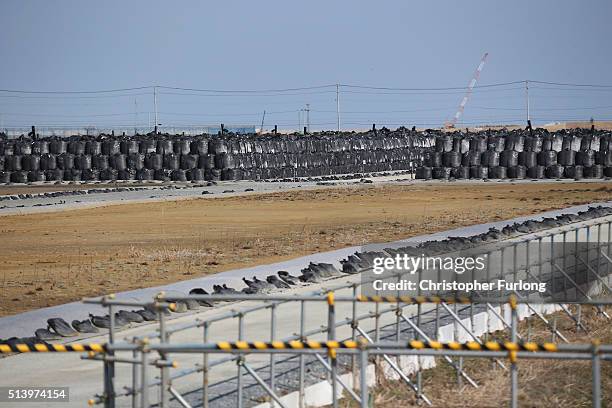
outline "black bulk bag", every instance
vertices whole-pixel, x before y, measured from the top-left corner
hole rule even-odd
[[[139,153],[147,155],[148,154],[152,154],[157,153],[157,142],[154,140],[141,140],[139,143]]]
[[[64,171],[56,168],[57,169],[49,170],[45,171],[45,177],[47,181],[59,181],[63,180],[64,175]]]
[[[198,163],[198,168],[205,169],[211,169],[215,167],[215,155],[211,154],[203,154],[199,156]]]
[[[470,178],[477,179],[487,179],[488,177],[489,168],[484,166],[474,166],[470,167]]]
[[[506,150],[500,153],[500,165],[506,167],[513,167],[518,165],[518,160],[519,152],[512,150]]]
[[[498,153],[502,152],[505,148],[505,138],[501,136],[489,136],[488,141],[487,150],[494,151]]]
[[[136,179],[142,181],[149,181],[154,180],[154,169],[143,168],[136,171]]]
[[[500,166],[489,167],[488,178],[493,179],[506,179],[507,177],[507,172],[506,167]]]
[[[144,164],[147,169],[157,170],[161,170],[163,167],[163,156],[162,154],[154,153],[150,153],[145,156]]]
[[[30,142],[22,141],[18,141],[15,143],[14,154],[17,155],[31,155],[32,153],[32,145]]]
[[[95,181],[99,180],[99,171],[94,169],[85,169],[87,170],[82,170],[81,175],[82,180],[85,181]]]
[[[137,141],[135,140],[125,140],[120,142],[120,149],[121,153],[127,156],[128,155],[136,153],[139,153],[139,145]]]
[[[435,143],[435,147],[436,151],[441,153],[445,152],[449,152],[453,150],[453,140],[452,136],[448,135],[444,135],[437,137]]]
[[[187,179],[190,181],[197,181],[204,180],[205,176],[205,169],[193,168],[187,172]]]
[[[22,158],[21,168],[25,171],[35,171],[40,170],[40,156],[36,155],[23,155]]]
[[[563,166],[574,166],[575,164],[575,160],[576,152],[573,152],[575,151],[569,149],[565,149],[558,153],[557,158],[559,164]]]
[[[445,152],[443,155],[443,165],[446,167],[459,167],[461,164],[461,155],[459,152],[455,151],[450,151],[452,152]]]
[[[459,167],[453,168],[451,172],[451,177],[455,178],[456,179],[468,179],[470,176],[470,171],[469,167],[465,167],[461,166]]]
[[[529,178],[536,179],[540,179],[544,178],[545,172],[545,167],[543,166],[532,166],[534,167],[529,167],[527,170],[527,177]]]
[[[27,183],[27,172],[21,171],[13,171],[15,172],[11,172],[11,182],[16,183]]]
[[[432,175],[434,179],[447,179],[450,177],[450,173],[451,169],[450,168],[442,167],[436,167],[432,169]]]
[[[157,153],[163,155],[170,154],[174,153],[173,146],[173,142],[170,140],[158,140],[157,143]]]
[[[183,154],[180,158],[180,168],[184,170],[188,170],[196,168],[198,164],[199,156],[197,155],[187,154]]]
[[[49,143],[46,141],[34,141],[32,144],[32,154],[40,155],[49,153]]]
[[[549,167],[557,164],[557,152],[555,151],[544,150],[540,152],[539,152],[537,158],[538,156],[538,164],[545,167]]]
[[[581,165],[585,167],[590,167],[594,165],[595,163],[595,151],[591,150],[587,150],[585,151],[581,151],[576,153],[576,156],[575,161],[577,165]]]
[[[528,135],[525,139],[525,146],[524,151],[529,151],[538,153],[538,152],[542,151],[542,146],[543,142],[541,137],[536,135],[532,137]]]
[[[522,165],[517,165],[519,166],[508,167],[507,170],[507,174],[508,178],[515,179],[522,179],[526,178],[527,173],[527,169],[526,167]]]
[[[564,167],[560,165],[551,165],[553,166],[546,167],[545,174],[547,178],[551,178],[558,179],[563,177],[564,173]]]
[[[428,180],[432,178],[432,168],[430,167],[418,167],[416,170],[416,176],[415,174],[416,179],[423,179]]]
[[[524,166],[528,168],[532,167],[537,166],[537,153],[533,151],[524,151],[519,153],[518,160],[518,164]]]
[[[612,151],[598,151],[596,155],[595,160],[596,164],[603,165],[601,166],[607,167],[612,166]]]
[[[493,167],[499,166],[500,162],[499,158],[500,154],[499,152],[492,150],[488,150],[484,152],[483,151],[481,158],[481,164],[482,166]]]
[[[41,182],[46,181],[45,175],[44,171],[37,170],[35,171],[29,171],[27,176],[28,182]]]
[[[172,181],[177,181],[182,182],[187,181],[186,174],[184,170],[177,169],[172,171],[171,176]]]
[[[101,142],[97,141],[87,141],[85,147],[85,154],[92,156],[100,155],[102,152]]]
[[[154,176],[155,180],[168,181],[170,181],[172,172],[172,170],[164,169],[160,169],[158,170],[154,170]]]
[[[94,169],[101,170],[105,170],[109,168],[109,157],[105,155],[96,155],[92,157],[92,168]]]
[[[136,170],[140,170],[144,168],[145,166],[145,157],[143,154],[137,153],[132,153],[127,156],[127,162],[126,160],[127,168]]]
[[[525,149],[525,136],[517,134],[513,135],[509,135],[506,139],[506,150],[513,150],[520,153],[524,151]]]
[[[584,167],[583,171],[585,179],[586,178],[597,178],[595,179],[603,178],[603,166],[599,165],[594,165],[590,167]]]
[[[114,156],[112,155],[120,154],[120,142],[116,140],[106,140],[102,142],[102,154],[109,156]]]
[[[208,140],[204,139],[200,139],[191,142],[191,154],[202,155],[208,154]]]
[[[118,172],[116,169],[108,168],[106,169],[100,170],[99,177],[100,181],[113,181],[118,179]]]
[[[180,156],[177,155],[173,153],[168,153],[163,156],[163,168],[169,170],[178,170],[180,167]]]
[[[564,176],[572,179],[579,180],[583,178],[583,167],[581,166],[566,166],[564,172]]]
[[[70,170],[74,168],[74,155],[73,155],[69,153],[64,153],[56,157],[57,158],[56,163],[58,168],[64,170]]]
[[[73,168],[71,169],[65,169],[64,172],[64,181],[81,181],[81,170],[80,170]]]
[[[49,142],[49,153],[57,155],[63,154],[67,152],[67,144],[65,141],[56,139]]]
[[[476,151],[469,151],[464,154],[462,160],[462,165],[465,166],[471,167],[472,166],[479,166],[481,163],[481,153]]]
[[[134,180],[136,177],[136,170],[132,169],[124,168],[126,169],[118,170],[118,179],[121,180]]]
[[[87,155],[78,155],[80,156],[75,156],[74,160],[75,168],[81,170],[88,170],[92,168],[92,160],[91,156]]]
[[[475,152],[479,152],[481,153],[487,150],[487,137],[485,136],[474,136],[474,137],[470,139],[470,150]]]
[[[226,153],[228,152],[228,149],[224,141],[216,138],[210,140],[208,149],[209,153],[217,155],[217,154]],[[259,152],[261,152],[261,144],[257,142],[255,142],[255,146],[260,148]]]
[[[18,155],[13,155],[9,156],[5,156],[4,169],[11,172],[21,171],[22,167],[22,156]]]
[[[430,167],[441,167],[443,163],[442,157],[442,153],[438,152],[428,152],[425,156],[425,161],[424,159],[425,166]]]
[[[109,157],[109,161],[110,167],[114,169],[119,171],[128,169],[127,168],[127,160],[125,155],[123,154],[116,154],[114,155]]]
[[[76,156],[85,154],[85,142],[81,141],[70,141],[68,144],[68,149],[67,147],[68,153],[69,153]]]
[[[174,146],[174,151],[176,154],[183,155],[187,155],[191,153],[191,140],[185,139],[181,140],[175,141]]]

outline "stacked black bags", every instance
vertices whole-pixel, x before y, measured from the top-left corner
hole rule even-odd
[[[612,177],[612,134],[608,131],[576,130],[564,130],[552,133],[538,128],[533,134],[523,130],[509,131],[490,131],[468,134],[457,132],[436,135],[435,147],[426,152],[424,166],[416,170],[416,178],[425,179],[462,179],[466,178],[483,179],[565,178],[580,179],[584,177],[593,178]]]
[[[102,135],[98,137],[78,136],[67,138],[45,138],[34,141],[24,138],[17,140],[0,140],[1,180],[16,182],[65,180],[70,181],[154,180],[173,181],[268,179],[327,176],[332,175],[410,170],[422,165],[425,150],[435,142],[433,136],[426,132],[420,133],[401,128],[394,131],[383,129],[375,132],[359,133],[344,133],[326,132],[309,135],[243,135],[229,134],[186,137],[177,135],[144,135],[133,137]],[[456,157],[449,160],[460,160]]]

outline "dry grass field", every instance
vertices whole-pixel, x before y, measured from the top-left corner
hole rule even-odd
[[[231,269],[275,262],[317,252],[368,243],[385,242],[458,227],[506,219],[574,205],[612,199],[612,184],[608,183],[491,183],[449,184],[368,185],[284,192],[220,198],[198,198],[180,201],[114,205],[97,208],[0,217],[0,316],[77,300],[83,297],[164,284]]]

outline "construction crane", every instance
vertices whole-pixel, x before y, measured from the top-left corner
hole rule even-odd
[[[454,128],[459,119],[463,113],[466,105],[471,95],[472,91],[478,80],[485,63],[489,53],[485,53],[482,58],[468,86],[465,94],[461,101],[457,111],[454,116],[452,120],[447,122],[444,124],[445,128]]]

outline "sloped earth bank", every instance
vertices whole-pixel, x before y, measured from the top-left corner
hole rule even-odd
[[[612,183],[570,183],[504,184],[491,182],[475,184],[412,184],[388,186],[366,185],[210,199],[202,198],[182,201],[116,205],[107,207],[52,213],[2,217],[0,229],[0,315],[8,315],[76,300],[84,296],[91,296],[143,287],[160,285],[226,270],[276,262],[316,252],[375,242],[386,242],[458,227],[506,219],[580,204],[611,200]]]
[[[550,407],[592,407],[591,394],[591,360],[574,360],[518,359],[519,385],[519,406],[539,408]],[[481,358],[465,358],[462,367],[479,385],[478,390],[465,383],[458,388],[456,372],[451,366],[438,359],[438,364],[435,368],[423,371],[423,390],[426,395],[430,396],[434,407],[476,407],[480,408],[507,407],[510,403],[510,382],[509,371],[501,370],[489,360]],[[612,326],[604,316],[597,313],[594,307],[582,306],[582,321],[588,332],[576,331],[576,325],[565,313],[559,312],[547,317],[551,321],[555,320],[558,328],[571,343],[590,343],[594,338],[608,344],[612,342]],[[381,379],[378,386],[371,390],[373,404],[378,408],[413,407],[424,406],[417,403],[413,392],[403,383]],[[551,341],[550,330],[536,317],[530,317],[519,324],[519,333],[536,341]],[[612,405],[612,364],[603,362],[601,366],[602,407]],[[338,403],[341,408],[352,408],[360,406],[346,397]],[[610,314],[611,308],[607,306],[606,311]]]

